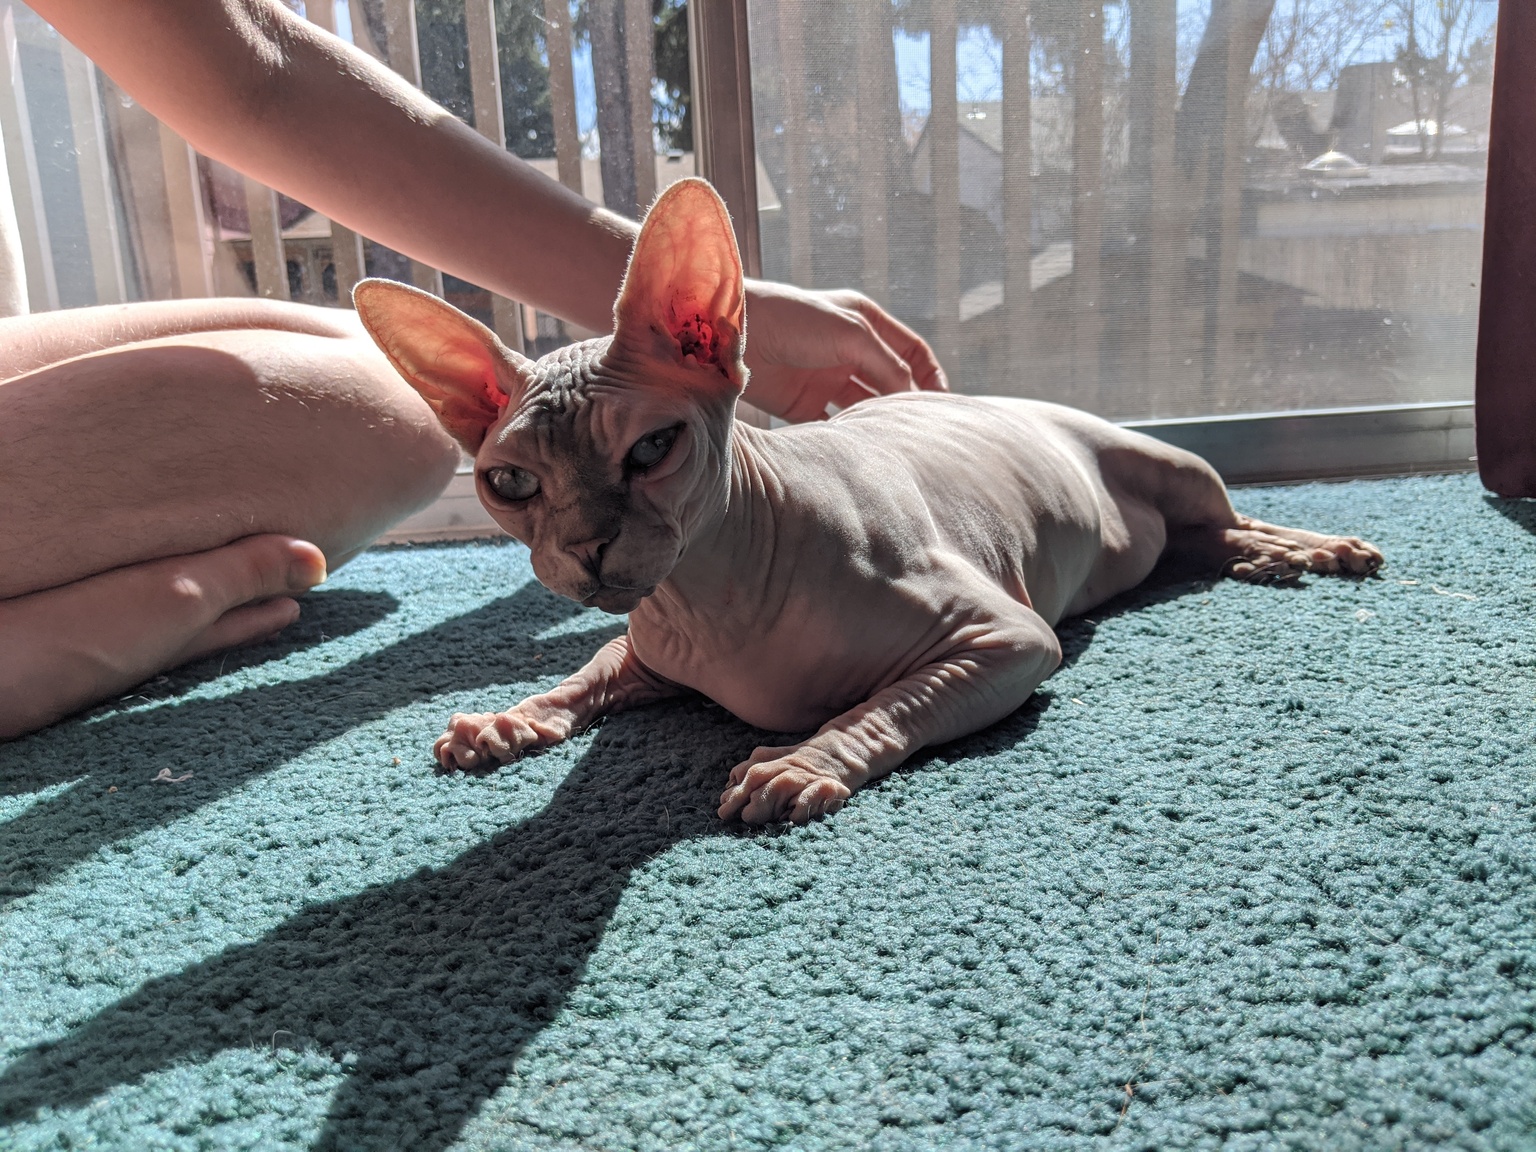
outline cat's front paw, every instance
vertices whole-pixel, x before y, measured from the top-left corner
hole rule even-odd
[[[549,746],[565,738],[567,733],[544,717],[525,711],[521,705],[502,713],[453,714],[445,732],[434,742],[433,755],[443,771],[486,771],[518,759],[526,751]]]
[[[799,824],[839,811],[857,786],[852,769],[823,750],[803,745],[780,748],[758,748],[750,759],[733,768],[729,786],[722,795],[718,816],[725,820],[738,816],[743,822],[757,824],[789,821]]]

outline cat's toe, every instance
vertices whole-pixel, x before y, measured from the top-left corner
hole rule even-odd
[[[853,791],[841,778],[845,773],[840,765],[823,765],[818,758],[792,753],[779,759],[745,763],[742,774],[732,773],[734,783],[722,794],[719,815],[724,820],[737,815],[744,823],[761,824],[789,821],[800,823],[837,810]]]
[[[472,744],[464,741],[451,733],[446,733],[434,743],[433,753],[441,772],[472,771],[476,768],[479,755]]]
[[[841,810],[852,792],[843,784],[829,779],[821,779],[811,783],[801,791],[789,816],[792,823],[803,824],[822,816],[830,816]]]
[[[737,764],[729,773],[729,783],[733,786],[740,785],[746,777],[748,772],[756,766],[779,759],[796,750],[797,745],[785,746],[760,746],[754,749],[747,760]]]
[[[498,714],[469,714],[457,713],[452,716],[445,731],[434,744],[433,751],[441,770],[446,772],[463,771],[469,772],[484,771],[516,758],[517,750],[498,724]]]

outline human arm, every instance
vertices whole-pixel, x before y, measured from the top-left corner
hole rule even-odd
[[[477,134],[379,62],[291,13],[276,0],[35,0],[32,6],[146,108],[203,152],[400,252],[590,329],[607,331],[637,224],[588,202]],[[775,414],[813,419],[827,402],[847,406],[855,376],[880,393],[941,384],[943,376],[927,346],[872,304],[848,307],[842,298],[753,282],[748,288],[749,364],[758,377],[747,398]]]
[[[610,327],[612,303],[637,226],[591,204],[479,135],[382,64],[269,0],[40,0],[32,6],[147,109],[203,152],[390,247],[597,331]]]

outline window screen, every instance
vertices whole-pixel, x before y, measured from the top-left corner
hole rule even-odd
[[[1171,417],[1471,398],[1496,3],[1491,0],[1021,0],[749,0],[764,275],[808,286],[858,286],[932,340],[957,389],[1060,400],[1116,418]]]

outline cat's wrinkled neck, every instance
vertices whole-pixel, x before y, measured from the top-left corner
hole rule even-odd
[[[729,442],[729,471],[725,503],[692,533],[683,554],[661,589],[690,603],[751,603],[755,584],[765,579],[771,565],[776,535],[776,507],[782,499],[782,484],[773,462],[772,433],[735,422]]]

